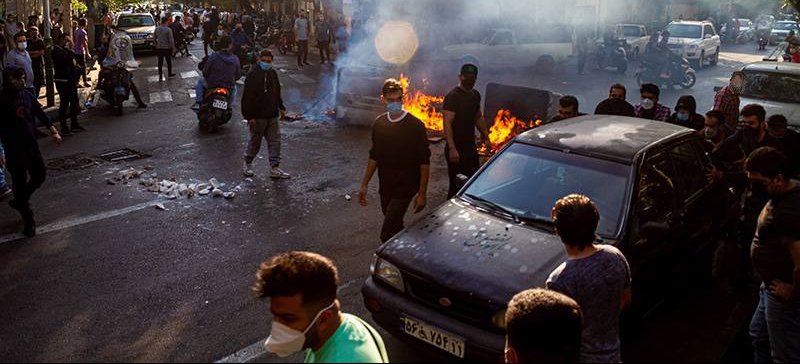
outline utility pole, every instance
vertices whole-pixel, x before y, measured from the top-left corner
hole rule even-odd
[[[43,23],[44,27],[44,32],[45,54],[44,56],[45,64],[46,81],[45,79],[47,107],[51,107],[55,105],[54,74],[52,56],[52,48],[53,44],[51,32],[50,9],[50,0],[43,0],[43,7],[44,19]]]

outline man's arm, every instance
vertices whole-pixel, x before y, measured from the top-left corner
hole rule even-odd
[[[367,165],[362,181],[358,196],[359,202],[362,206],[367,206],[367,190],[369,183],[377,169],[377,161],[371,158],[370,158]]]
[[[60,144],[62,139],[58,131],[52,123],[52,122],[42,108],[38,101],[34,101],[32,108],[32,110],[34,117],[39,119],[49,130],[51,134],[53,140],[55,144]]]
[[[479,131],[482,137],[482,140],[487,147],[491,148],[490,136],[489,127],[487,122],[484,116],[480,110],[479,110],[475,118],[475,124]]]
[[[419,190],[414,203],[414,213],[419,213],[426,207],[427,203],[427,190],[429,181],[430,169],[430,164],[424,164],[420,166],[420,185]]]
[[[800,289],[798,289],[798,283],[800,283],[800,240],[796,240],[791,243],[788,246],[794,265],[794,269],[793,282],[789,283],[783,282],[779,280],[773,281],[770,284],[769,291],[783,301],[794,301],[800,299]]]
[[[449,158],[452,163],[458,163],[460,159],[459,155],[456,148],[453,135],[453,124],[455,117],[455,112],[445,110],[443,111],[444,121],[444,128],[445,136],[447,141]]]

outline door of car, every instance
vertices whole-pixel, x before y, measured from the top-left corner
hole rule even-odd
[[[709,24],[705,24],[703,28],[704,37],[703,42],[703,49],[705,49],[705,53],[707,56],[716,53],[716,34],[714,28]]]

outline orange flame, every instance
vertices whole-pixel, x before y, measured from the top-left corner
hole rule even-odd
[[[426,94],[421,91],[413,91],[409,89],[409,79],[405,75],[401,74],[399,80],[406,91],[404,98],[404,109],[422,121],[427,129],[435,131],[443,131],[443,113],[436,108],[441,106],[444,101],[444,96],[431,96]]]
[[[494,119],[494,122],[490,129],[490,133],[489,137],[492,145],[492,152],[496,152],[517,135],[528,130],[542,125],[542,120],[529,121],[525,122],[512,115],[511,110],[500,109]]]

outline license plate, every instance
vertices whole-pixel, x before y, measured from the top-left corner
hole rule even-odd
[[[426,342],[460,358],[464,358],[464,353],[465,343],[463,339],[447,332],[434,327],[416,319],[405,317],[401,317],[402,328],[405,333],[418,339]]]
[[[212,107],[215,108],[220,109],[227,110],[228,106],[228,102],[223,100],[213,100]]]

